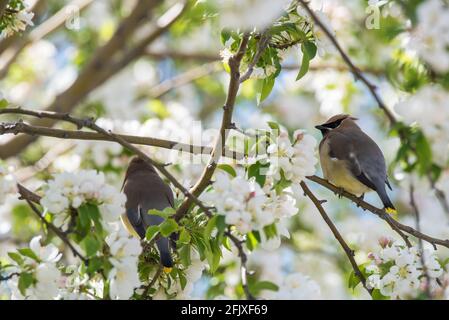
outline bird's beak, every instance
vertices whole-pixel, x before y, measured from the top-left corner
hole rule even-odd
[[[318,125],[314,127],[319,130],[324,130],[328,129],[328,128],[322,125]]]

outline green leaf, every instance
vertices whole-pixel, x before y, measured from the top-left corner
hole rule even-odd
[[[387,297],[381,294],[379,289],[374,289],[372,292],[372,299],[375,300],[387,300],[390,298],[388,297]]]
[[[163,219],[167,219],[169,218],[176,213],[176,210],[174,208],[170,207],[166,207],[164,210],[160,211],[161,210],[152,209],[148,211],[148,214],[153,215],[159,216],[165,218]]]
[[[26,294],[26,289],[30,287],[34,282],[35,281],[33,275],[29,273],[24,273],[26,272],[22,273],[21,272],[18,283],[18,287],[22,295],[25,296]]]
[[[0,109],[4,109],[4,108],[8,107],[9,103],[6,99],[1,99],[0,102]]]
[[[177,231],[179,227],[177,223],[174,219],[167,219],[161,224],[160,225],[160,231],[162,236],[166,237],[173,233],[173,232]]]
[[[276,284],[269,281],[259,281],[261,282],[257,282],[253,287],[254,291],[258,292],[262,290],[278,291],[279,289],[279,288]]]
[[[22,265],[24,261],[21,255],[17,253],[13,252],[8,252],[8,256],[19,265]]]
[[[204,239],[206,239],[206,241],[211,238],[212,231],[213,231],[216,226],[217,221],[218,217],[218,215],[216,215],[209,219],[209,220],[204,230]]]
[[[273,76],[270,76],[260,81],[262,81],[260,85],[261,86],[260,93],[257,94],[257,105],[260,105],[269,95],[274,87],[275,79]]]
[[[146,240],[151,241],[154,239],[160,230],[159,225],[155,225],[147,228],[146,233]]]
[[[353,290],[355,289],[357,285],[361,282],[359,278],[355,274],[352,270],[349,276],[348,283],[348,288],[352,289]]]
[[[99,251],[101,247],[101,243],[97,240],[95,236],[91,234],[88,234],[80,243],[81,248],[83,249],[86,254],[87,257],[90,257],[94,255]]]
[[[186,267],[190,266],[191,264],[191,246],[189,245],[185,245],[181,247],[178,252],[179,252],[180,259],[182,264]]]
[[[179,238],[178,242],[182,244],[186,244],[190,243],[191,239],[191,237],[188,231],[183,227],[180,232]]]
[[[236,177],[237,175],[236,171],[235,170],[231,165],[225,164],[221,164],[217,166],[217,168],[222,170],[226,172],[232,176],[232,177]]]
[[[184,289],[185,288],[187,284],[187,280],[185,276],[181,273],[179,273],[179,277],[181,288],[183,291]]]
[[[247,234],[246,241],[246,245],[249,250],[252,251],[258,246],[258,242],[257,239],[252,232],[251,232]]]
[[[278,123],[269,121],[267,123],[270,128],[277,131],[280,131],[280,127]]]
[[[256,182],[262,187],[264,186],[266,179],[266,174],[262,174],[261,171],[266,169],[269,167],[269,163],[265,164],[263,164],[259,161],[257,161],[257,162],[249,166],[248,171],[248,178],[255,177]]]
[[[39,257],[36,255],[34,251],[29,248],[24,248],[22,249],[18,249],[17,251],[24,256],[28,257],[36,261],[40,261]]]
[[[299,72],[295,80],[299,80],[308,72],[309,68],[310,60],[312,60],[315,56],[317,51],[317,47],[316,46],[313,42],[307,41],[302,44],[301,49],[301,50],[303,54],[302,60]]]

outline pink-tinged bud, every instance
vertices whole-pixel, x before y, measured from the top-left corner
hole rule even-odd
[[[248,201],[256,196],[256,193],[257,192],[253,191],[249,193],[247,200]]]
[[[392,242],[392,239],[388,237],[384,237],[384,236],[380,238],[379,238],[378,242],[381,247],[384,248],[391,246]]]
[[[372,260],[376,259],[375,258],[375,257],[374,253],[370,252],[368,254],[368,258]]]

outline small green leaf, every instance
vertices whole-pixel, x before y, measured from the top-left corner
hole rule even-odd
[[[247,234],[246,241],[247,248],[251,251],[252,251],[257,247],[258,243],[258,242],[256,238],[252,232],[251,232]]]
[[[182,264],[186,267],[190,266],[191,262],[191,246],[189,245],[185,245],[181,247],[178,252],[179,252],[180,259]]]
[[[170,207],[166,207],[164,210],[160,211],[161,210],[152,209],[148,211],[148,214],[153,215],[159,216],[165,218],[163,219],[167,219],[169,218],[176,213],[176,210],[174,208]]]
[[[166,237],[178,230],[178,226],[177,222],[173,219],[166,219],[160,226],[160,231],[162,236]]]
[[[299,72],[295,80],[299,80],[308,72],[309,68],[310,60],[311,60],[315,57],[317,49],[316,45],[313,42],[307,41],[302,44],[301,49],[301,50],[303,54],[302,60]]]
[[[236,171],[235,170],[231,165],[225,164],[221,164],[217,166],[217,168],[222,170],[226,172],[232,176],[232,177],[236,177],[237,175]]]
[[[26,289],[30,287],[34,282],[35,281],[32,274],[23,272],[25,273],[21,273],[19,279],[18,283],[18,287],[22,295],[25,296],[26,294]]]
[[[276,284],[269,281],[260,281],[255,284],[254,287],[253,287],[256,292],[258,292],[262,290],[278,291],[279,289],[279,288]]]
[[[210,240],[211,236],[212,232],[216,226],[217,221],[218,217],[219,216],[215,215],[209,220],[204,230],[204,239],[208,240],[209,238]]]
[[[257,94],[257,105],[260,105],[269,95],[274,87],[275,79],[273,76],[271,76],[262,80],[261,86],[260,93]]]
[[[8,252],[8,256],[13,260],[19,265],[22,265],[24,261],[21,255],[17,253],[13,252]]]
[[[9,103],[6,99],[1,99],[0,102],[0,109],[4,109],[4,108],[8,107]]]
[[[265,164],[263,164],[259,161],[258,161],[250,166],[249,165],[248,172],[248,178],[255,177],[256,182],[262,187],[264,186],[266,179],[266,174],[263,174],[265,173],[260,171],[266,170],[269,166],[269,163]]]
[[[32,250],[29,248],[24,248],[22,249],[18,249],[17,251],[24,256],[28,257],[36,261],[40,261],[40,260],[33,250]]]
[[[159,225],[155,225],[147,228],[146,233],[146,240],[151,241],[154,239],[160,230]]]
[[[278,123],[269,121],[267,123],[270,128],[277,131],[280,131],[280,127]]]
[[[81,248],[83,248],[84,252],[85,252],[87,257],[89,257],[93,256],[99,251],[101,247],[101,243],[97,240],[95,236],[91,234],[88,234],[80,243]]]
[[[348,283],[348,288],[352,289],[353,290],[355,289],[357,285],[361,282],[359,278],[355,274],[352,270],[349,276]]]
[[[180,233],[178,242],[182,244],[186,244],[190,243],[191,239],[191,237],[188,231],[183,227]]]
[[[378,289],[374,289],[372,292],[372,299],[375,300],[387,300],[390,298],[388,297],[387,297],[381,294],[380,290]]]

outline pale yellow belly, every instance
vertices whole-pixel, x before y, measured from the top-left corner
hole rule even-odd
[[[332,159],[328,156],[324,155],[329,153],[322,152],[320,159],[324,177],[326,179],[333,184],[344,189],[349,192],[357,196],[361,196],[363,194],[372,190],[357,180],[352,174],[346,166],[344,161],[335,159]]]
[[[139,239],[140,239],[140,237],[134,229],[129,220],[126,214],[122,214],[121,217],[122,222],[125,228],[130,234]]]

